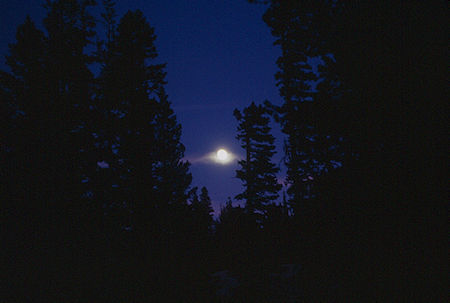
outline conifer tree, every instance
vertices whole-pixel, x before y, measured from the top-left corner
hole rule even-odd
[[[237,178],[241,179],[245,188],[244,192],[236,196],[236,199],[245,201],[245,209],[250,213],[258,212],[264,214],[266,206],[276,200],[281,186],[277,181],[276,174],[279,170],[270,160],[275,153],[274,138],[270,131],[271,129],[269,125],[270,119],[265,108],[261,105],[257,106],[252,102],[250,106],[244,109],[243,113],[236,109],[234,115],[239,123],[237,137],[246,153],[245,159],[239,161],[240,169],[236,171]]]
[[[33,263],[40,264],[55,275],[56,288],[67,286],[72,267],[91,246],[88,235],[92,235],[92,208],[82,196],[85,189],[84,182],[87,178],[85,170],[90,164],[91,159],[88,153],[92,146],[89,115],[92,102],[92,91],[93,76],[89,69],[90,57],[86,49],[91,44],[94,22],[88,10],[93,1],[58,0],[46,2],[47,15],[44,19],[44,31],[38,30],[29,17],[18,29],[15,43],[11,44],[7,64],[10,68],[10,72],[1,72],[1,88],[5,92],[7,105],[11,134],[7,139],[8,182],[3,206],[7,207],[9,232],[25,243],[27,248],[15,250],[18,260],[30,257]],[[36,271],[36,283],[45,283],[43,278],[47,273]],[[53,295],[57,296],[56,292],[49,292]]]
[[[154,157],[151,147],[154,142],[155,101],[152,102],[150,94],[154,93],[150,87],[156,85],[161,85],[160,81],[150,75],[149,70],[155,66],[151,62],[157,55],[154,45],[155,36],[153,28],[149,25],[140,11],[126,13],[115,28],[113,7],[106,6],[105,19],[109,33],[106,49],[100,52],[103,67],[99,81],[98,108],[97,112],[102,122],[99,127],[100,154],[110,167],[106,171],[108,177],[99,179],[106,194],[104,198],[110,200],[105,202],[109,207],[111,212],[117,214],[119,229],[130,224],[132,210],[139,216],[149,211],[144,209],[146,199],[152,196],[154,180],[151,169]]]
[[[47,95],[49,103],[47,118],[45,124],[47,128],[45,140],[41,143],[45,148],[46,158],[41,160],[50,172],[52,188],[49,195],[54,195],[58,204],[54,206],[55,226],[60,225],[66,227],[59,230],[68,229],[78,237],[87,239],[86,234],[93,230],[91,224],[95,223],[98,218],[92,216],[100,215],[101,211],[95,210],[95,206],[83,196],[87,189],[89,178],[86,169],[96,164],[92,156],[93,138],[91,132],[92,127],[90,118],[93,92],[93,75],[89,68],[92,58],[86,49],[93,44],[95,21],[89,10],[94,5],[95,1],[57,0],[46,2],[45,6],[49,12],[43,21],[47,34],[46,45],[47,49],[46,72],[48,76],[48,90]],[[67,225],[68,220],[74,223]]]
[[[116,205],[116,211],[123,214],[121,224],[132,224],[134,230],[143,236],[160,231],[166,232],[181,222],[174,213],[185,214],[187,197],[191,179],[188,163],[183,161],[184,147],[180,142],[181,130],[164,89],[165,79],[164,64],[156,64],[157,53],[154,44],[155,39],[154,30],[147,21],[141,11],[128,12],[122,17],[105,50],[101,51],[103,63],[102,72],[99,83],[99,107],[98,114],[104,121],[100,127],[101,141],[106,152],[101,154],[108,156],[110,180],[114,180],[114,184],[106,185],[105,191],[111,191],[110,185],[115,185],[114,201],[109,201],[109,205]],[[110,10],[107,20],[115,14]],[[115,23],[109,19],[110,28]],[[179,223],[171,222],[173,218]],[[132,223],[125,223],[130,219]]]
[[[87,119],[91,102],[92,86],[92,74],[87,67],[90,61],[85,48],[90,44],[94,22],[88,11],[93,1],[80,1],[61,0],[46,2],[47,14],[44,20],[45,33],[37,29],[29,17],[18,29],[16,43],[11,45],[11,52],[7,59],[11,74],[2,73],[2,81],[8,88],[10,103],[14,109],[21,134],[15,140],[11,147],[16,153],[16,160],[26,165],[11,174],[27,178],[15,184],[15,189],[25,185],[26,190],[18,190],[28,194],[25,200],[34,201],[28,203],[43,212],[39,218],[52,217],[54,232],[63,232],[58,226],[65,226],[67,231],[72,228],[67,223],[69,216],[81,216],[85,209],[80,204],[76,207],[83,191],[82,181],[84,177],[83,170],[89,161],[86,152],[90,143]]]
[[[438,161],[441,150],[436,143],[442,135],[441,127],[444,94],[445,56],[444,45],[448,35],[445,30],[445,3],[436,1],[432,3],[412,2],[357,2],[350,4],[346,1],[289,1],[271,0],[264,18],[282,51],[282,56],[278,59],[280,88],[285,101],[284,127],[289,141],[299,140],[300,144],[289,147],[287,156],[295,160],[298,153],[306,153],[307,158],[315,160],[321,165],[336,159],[334,151],[326,153],[336,147],[341,148],[337,160],[343,164],[342,168],[320,178],[316,185],[325,206],[316,213],[322,215],[328,211],[328,217],[323,220],[323,232],[314,236],[327,244],[322,247],[324,252],[333,247],[340,251],[329,255],[348,255],[348,243],[366,243],[355,247],[351,262],[359,268],[349,285],[361,281],[361,277],[380,277],[379,281],[403,281],[407,284],[426,285],[411,281],[411,277],[432,276],[429,264],[418,266],[420,257],[413,257],[406,262],[403,257],[410,247],[430,247],[426,230],[436,230],[432,223],[437,221],[424,211],[434,193],[441,192]],[[307,91],[302,87],[309,78],[297,76],[302,74],[302,66],[313,57],[321,59],[323,65],[319,70],[321,80],[310,106],[294,103],[291,108],[288,91],[292,87],[304,95]],[[312,145],[314,149],[305,148],[301,142],[308,133],[293,127],[295,120],[312,129],[317,138]],[[296,171],[289,167],[292,161],[288,159],[288,165],[291,188],[302,181],[302,170]],[[368,272],[364,272],[367,258],[383,260]],[[429,297],[430,288],[414,289],[416,297]],[[391,293],[398,297],[405,288],[398,283]],[[298,197],[290,198],[291,202],[299,203],[304,195],[300,190]],[[410,273],[404,275],[406,268],[417,268],[417,275]],[[355,294],[355,288],[350,287],[342,292]],[[311,123],[301,116],[306,114],[313,118]],[[365,300],[384,300],[376,295]],[[352,239],[347,238],[348,230],[358,231],[351,234]],[[300,158],[296,167],[305,167]],[[426,218],[419,224],[415,219],[419,217]],[[310,231],[319,232],[314,226]],[[329,229],[326,224],[334,225]],[[405,297],[412,296],[410,291]]]
[[[31,230],[39,230],[46,210],[49,197],[45,195],[44,187],[46,176],[40,176],[44,164],[42,160],[46,148],[40,144],[45,138],[46,126],[49,120],[47,109],[49,105],[46,96],[48,87],[45,64],[46,66],[47,51],[44,33],[37,29],[30,17],[27,17],[24,23],[18,27],[16,35],[16,42],[10,45],[10,54],[6,57],[10,72],[2,71],[0,75],[0,85],[2,93],[1,103],[2,119],[4,126],[1,137],[1,154],[2,158],[1,175],[2,214],[6,217],[1,218],[5,225],[4,232],[29,242],[33,242]]]
[[[284,100],[284,104],[277,109],[282,130],[287,136],[284,143],[285,153],[285,164],[287,168],[287,176],[286,180],[289,206],[296,212],[311,200],[317,198],[316,183],[325,173],[335,168],[337,162],[342,161],[342,154],[339,149],[342,135],[337,132],[329,122],[333,117],[334,112],[326,108],[334,109],[337,104],[329,104],[331,90],[325,92],[323,84],[320,93],[317,92],[319,80],[317,71],[314,71],[312,64],[316,64],[322,56],[328,55],[326,42],[324,42],[322,30],[328,26],[333,28],[334,12],[329,1],[306,2],[302,1],[293,1],[284,3],[279,1],[267,1],[270,5],[264,16],[264,20],[272,29],[272,33],[276,38],[275,44],[281,46],[282,56],[276,61],[279,69],[275,76],[280,93]],[[321,19],[324,15],[329,17]]]
[[[190,185],[192,178],[189,172],[189,163],[183,160],[185,147],[181,142],[181,125],[177,122],[175,114],[171,106],[165,91],[161,88],[158,93],[158,99],[156,116],[155,121],[155,144],[156,162],[153,172],[157,178],[156,185],[157,198],[163,203],[168,204],[185,204],[187,199],[187,191]]]
[[[219,223],[224,223],[227,221],[228,217],[228,215],[232,212],[233,208],[232,201],[231,197],[228,197],[225,206],[221,207],[221,208],[218,220]]]
[[[209,193],[206,187],[202,187],[201,189],[200,198],[200,204],[205,211],[206,209],[206,212],[210,217],[213,211],[211,204],[211,199],[209,195]]]
[[[213,223],[214,223],[212,215],[213,211],[211,204],[211,200],[207,191],[206,187],[202,187],[199,195],[198,191],[198,187],[193,187],[188,195],[190,196],[189,201],[190,202],[189,207],[190,212],[189,212],[188,216],[191,220],[191,239],[196,244],[192,244],[198,248],[209,244],[209,240],[212,233]]]
[[[208,191],[206,187],[202,187],[200,193],[199,198],[196,194],[196,199],[193,199],[191,206],[193,211],[193,215],[198,224],[197,230],[204,232],[211,232],[212,225],[213,221],[212,215],[213,211],[211,204],[211,199],[210,199]]]

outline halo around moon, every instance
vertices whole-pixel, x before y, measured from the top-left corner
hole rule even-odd
[[[221,148],[211,155],[212,156],[211,159],[215,162],[219,164],[225,165],[230,163],[236,158],[235,155],[223,148]]]
[[[188,161],[192,164],[201,163],[207,164],[210,163],[214,163],[222,165],[228,165],[234,163],[234,161],[238,160],[239,158],[237,155],[228,150],[224,148],[220,148],[215,151],[210,152],[204,155],[205,156],[196,157],[192,157],[185,159]]]
[[[224,149],[219,149],[216,154],[217,160],[222,161],[220,162],[224,162],[228,161],[229,157],[229,156],[228,152]]]

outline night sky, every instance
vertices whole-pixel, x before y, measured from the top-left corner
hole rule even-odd
[[[119,18],[128,10],[141,9],[155,30],[157,37],[156,45],[159,55],[158,61],[167,63],[167,90],[171,102],[183,129],[182,142],[186,146],[185,158],[192,162],[193,186],[207,186],[216,212],[229,196],[233,198],[242,190],[240,180],[235,179],[236,161],[225,165],[198,160],[222,147],[238,156],[244,154],[235,138],[237,123],[231,112],[236,108],[243,109],[253,101],[260,103],[267,99],[276,104],[282,103],[275,85],[274,75],[277,69],[275,62],[280,53],[279,49],[273,45],[273,39],[268,28],[261,19],[266,6],[249,4],[244,0],[173,0],[169,1],[127,0],[117,0],[117,11]],[[14,42],[17,26],[23,22],[28,13],[40,28],[46,11],[41,6],[44,1],[32,0],[0,1],[0,26],[2,30],[2,37],[0,41],[1,69],[6,69],[4,57],[8,51],[8,44]],[[274,129],[278,148],[281,152],[281,137],[278,129]],[[281,158],[280,153],[274,158],[277,164]]]

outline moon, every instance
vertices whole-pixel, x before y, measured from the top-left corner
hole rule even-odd
[[[228,152],[224,149],[219,149],[216,154],[217,160],[223,163],[224,163],[228,162],[230,157]]]

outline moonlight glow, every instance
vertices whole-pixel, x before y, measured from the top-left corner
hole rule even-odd
[[[227,151],[223,149],[219,149],[217,152],[216,156],[218,161],[222,163],[227,163],[230,159],[230,157]]]
[[[212,163],[223,165],[229,165],[235,163],[235,160],[239,159],[238,158],[238,156],[231,152],[223,148],[219,148],[219,149],[210,152],[202,156],[192,157],[191,157],[184,159],[188,161],[192,164],[198,164],[202,163],[205,164],[214,164]]]

